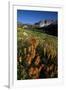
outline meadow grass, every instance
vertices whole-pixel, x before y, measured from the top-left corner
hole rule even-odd
[[[41,63],[45,65],[46,69],[45,73],[46,72],[47,73],[46,76],[47,78],[56,77],[57,77],[58,73],[57,72],[57,67],[58,69],[57,64],[57,59],[58,43],[58,38],[55,36],[49,35],[45,33],[39,32],[36,30],[30,30],[21,28],[17,28],[17,50],[18,66],[18,73],[17,72],[18,79],[30,79],[41,78],[39,77],[42,66],[43,65],[39,65],[39,62],[41,62]],[[21,69],[19,69],[20,68],[23,67],[24,70],[26,74],[25,75],[24,77],[24,71],[23,73]],[[31,66],[35,66],[38,65],[39,67],[40,68],[34,67]],[[47,62],[46,64],[44,63]],[[27,68],[28,70],[25,69]],[[52,70],[49,69],[51,68]],[[51,74],[50,72],[51,70]],[[43,63],[42,62],[43,60]],[[35,64],[37,65],[34,65]]]

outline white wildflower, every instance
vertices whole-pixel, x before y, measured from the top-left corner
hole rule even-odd
[[[29,35],[25,32],[23,32],[24,37],[25,36],[27,36]]]

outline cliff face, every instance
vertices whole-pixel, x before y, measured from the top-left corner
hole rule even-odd
[[[47,20],[43,21],[45,20],[41,21],[39,25],[41,26],[39,27],[42,27],[50,25],[52,22],[53,21]]]
[[[58,22],[55,20],[56,21],[52,20],[42,20],[36,23],[34,24],[39,27],[43,27],[48,26],[52,24],[56,24]]]

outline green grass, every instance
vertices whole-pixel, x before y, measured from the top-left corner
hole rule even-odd
[[[55,36],[49,35],[45,33],[40,32],[33,30],[35,31],[31,30],[28,30],[20,28],[18,28],[17,33],[17,40],[22,39],[24,40],[27,39],[32,36],[33,37],[34,37],[40,41],[41,43],[45,41],[47,42],[51,42],[54,46],[56,49],[58,45],[57,46],[58,38]],[[25,33],[23,32],[27,33],[27,36],[22,34]]]

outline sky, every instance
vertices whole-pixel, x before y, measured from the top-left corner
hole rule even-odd
[[[25,24],[33,24],[39,22],[41,20],[57,20],[58,16],[58,13],[57,12],[45,11],[39,11],[25,10],[17,10],[17,21],[22,23]]]

